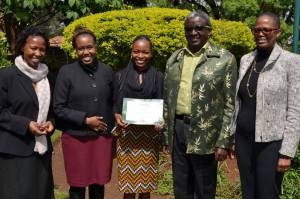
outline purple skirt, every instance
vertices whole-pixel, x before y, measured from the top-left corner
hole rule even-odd
[[[64,132],[61,138],[62,142],[62,147],[64,158],[65,169],[68,183],[71,186],[81,187],[85,187],[92,184],[96,184],[103,185],[109,182],[111,178],[112,162],[112,138],[107,136],[89,137],[79,137],[70,135]]]

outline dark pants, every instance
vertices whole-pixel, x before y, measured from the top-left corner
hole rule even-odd
[[[104,185],[100,185],[94,184],[93,185],[89,185],[89,199],[104,199]],[[75,187],[71,186],[69,190],[70,199],[84,199],[85,197],[85,187]]]
[[[279,199],[280,190],[283,176],[284,175],[276,170],[278,160],[279,150],[281,146],[281,141],[276,141],[264,143],[260,143],[254,142],[254,138],[250,138],[236,133],[236,149],[237,161],[240,173],[241,184],[242,188],[243,199]]]
[[[35,153],[30,156],[22,157],[13,155],[5,154],[0,153],[0,199],[54,199],[54,189],[52,173],[52,158],[51,160],[52,152],[48,152],[42,156],[36,153]]]
[[[214,199],[216,191],[217,167],[217,163],[215,160],[214,154],[204,155],[200,155],[186,154],[186,133],[189,125],[184,122],[184,120],[179,119],[175,119],[175,129],[173,147],[172,155],[173,177],[173,184],[175,199]]]

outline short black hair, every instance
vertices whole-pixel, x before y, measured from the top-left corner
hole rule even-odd
[[[263,16],[267,16],[273,19],[275,23],[276,28],[280,29],[280,20],[279,16],[271,12],[263,12],[259,14],[256,20],[261,17]]]
[[[145,40],[149,42],[150,44],[150,49],[152,50],[153,43],[152,42],[149,36],[147,35],[139,35],[135,37],[132,43],[133,44],[137,41],[141,40]]]
[[[22,49],[26,43],[28,38],[28,37],[33,36],[38,36],[42,37],[45,41],[46,47],[47,50],[49,46],[49,44],[48,37],[42,31],[36,27],[31,26],[27,26],[21,33],[20,32],[17,38],[15,49],[15,56],[23,55],[23,53]]]
[[[79,27],[77,28],[76,28],[74,33],[72,37],[72,44],[73,48],[76,48],[76,40],[79,36],[84,35],[89,35],[93,37],[91,38],[93,38],[95,45],[97,40],[95,34],[90,30],[84,27]]]
[[[188,17],[187,15],[185,22],[186,21],[190,18],[194,18],[198,17],[204,19],[206,23],[207,26],[211,26],[210,18],[208,14],[205,12],[201,10],[196,10],[198,11],[194,11],[190,13],[189,13]]]

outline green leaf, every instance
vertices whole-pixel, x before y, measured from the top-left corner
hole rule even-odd
[[[25,21],[25,22],[29,21],[30,17],[31,17],[30,13],[24,10],[18,10],[15,12],[17,20],[20,21]]]
[[[69,19],[77,19],[79,15],[77,14],[79,13],[72,11],[70,11],[66,13],[68,15],[66,17]]]
[[[6,0],[6,4],[8,4],[8,6],[11,6],[11,0]]]
[[[74,3],[75,5],[76,0],[68,0],[68,3],[70,7],[73,7]]]

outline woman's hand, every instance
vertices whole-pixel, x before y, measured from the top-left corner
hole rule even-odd
[[[291,165],[291,159],[290,157],[286,157],[282,158],[280,157],[278,160],[277,166],[277,170],[278,172],[282,172],[282,173],[290,169]]]
[[[115,118],[117,125],[118,125],[123,128],[124,128],[128,127],[128,123],[125,123],[125,122],[122,118],[121,114],[115,113]]]
[[[48,135],[48,133],[52,133],[54,130],[54,126],[51,121],[47,121],[43,123],[40,125],[40,131],[43,131],[47,133]]]
[[[154,125],[154,129],[158,132],[162,131],[162,130],[164,126],[164,121],[163,120],[158,123]]]
[[[102,132],[107,130],[107,125],[104,121],[103,123],[103,117],[97,116],[93,116],[91,117],[87,117],[85,121],[85,124],[91,129],[98,132],[98,131],[102,131]]]
[[[47,134],[47,132],[43,130],[41,130],[41,125],[40,125],[36,122],[35,121],[31,121],[29,124],[28,128],[30,133],[31,133],[36,136],[45,135]]]

